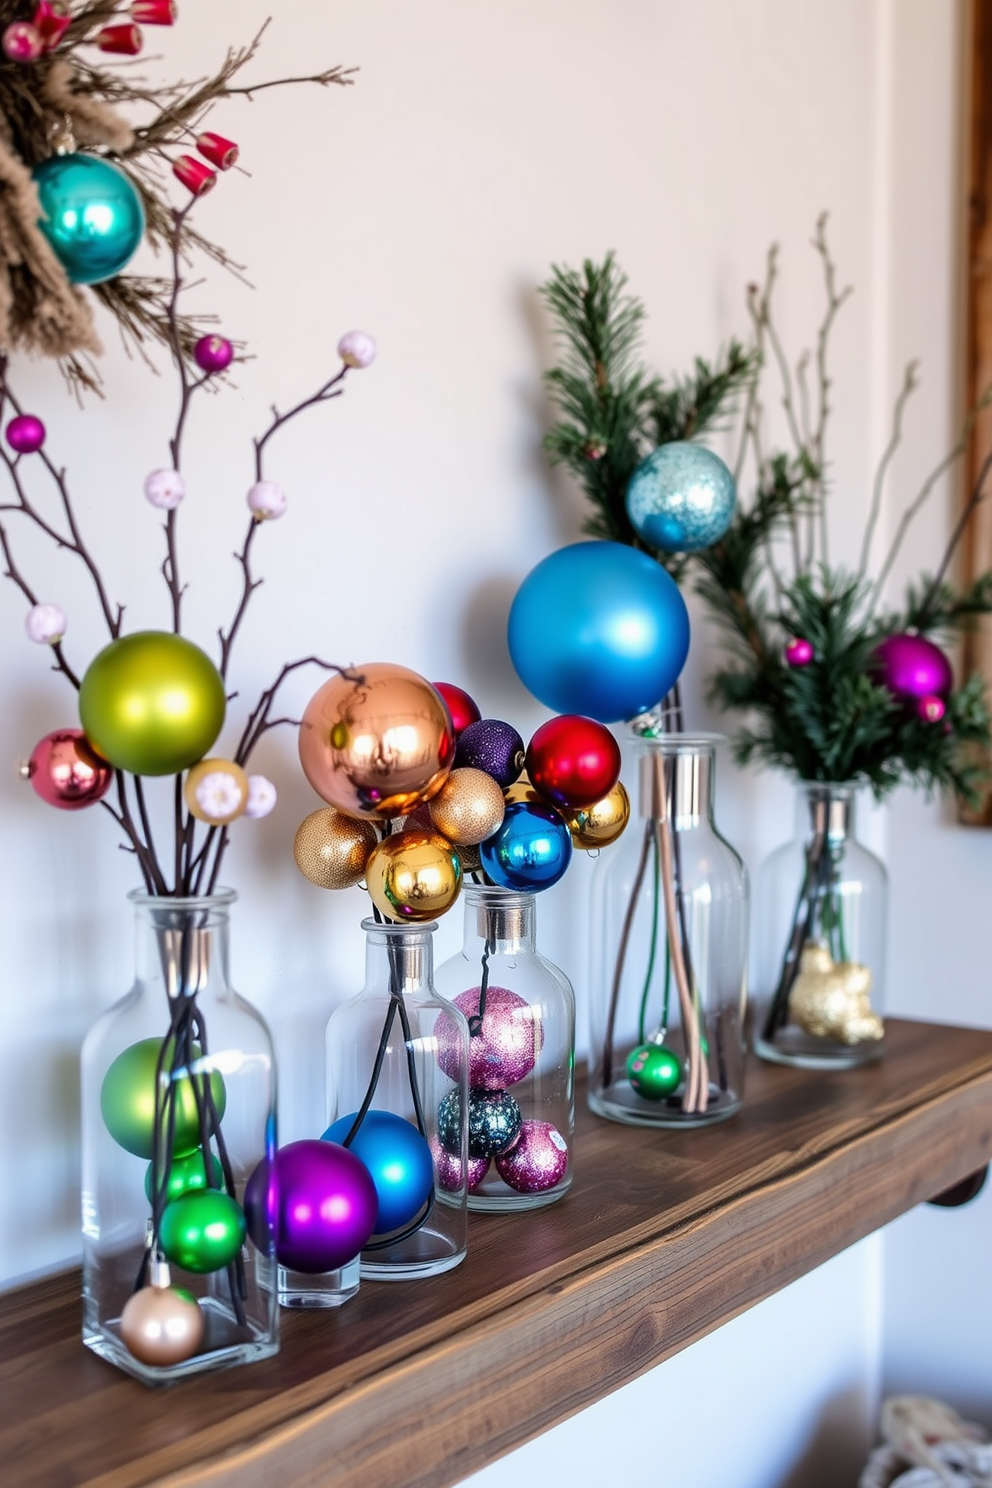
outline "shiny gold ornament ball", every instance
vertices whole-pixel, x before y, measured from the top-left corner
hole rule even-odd
[[[438,793],[428,805],[433,827],[456,846],[475,846],[490,837],[502,825],[505,809],[503,791],[491,776],[476,768],[464,767],[453,770]]]
[[[879,1040],[884,1036],[884,1022],[871,1008],[869,999],[873,981],[870,969],[859,963],[847,961],[835,962],[826,946],[810,943],[803,948],[798,972],[789,997],[789,1012],[794,1021],[811,1037],[836,1040],[848,1046]]]
[[[359,883],[365,875],[368,858],[378,842],[378,835],[372,823],[348,816],[331,807],[315,810],[299,825],[294,842],[294,856],[299,870],[312,884],[327,889],[344,889]]]
[[[188,809],[194,817],[210,825],[226,825],[243,814],[248,801],[248,780],[245,771],[234,761],[221,758],[208,758],[200,761],[189,770],[184,785],[184,798]]]
[[[565,812],[565,819],[571,834],[573,846],[580,849],[589,850],[606,847],[619,838],[628,823],[630,812],[630,802],[628,794],[622,783],[618,781],[608,795],[592,805],[570,813]]]
[[[204,1318],[198,1303],[190,1295],[170,1286],[146,1286],[128,1298],[121,1315],[120,1334],[127,1348],[134,1358],[148,1365],[165,1366],[181,1363],[194,1355],[200,1347],[204,1332]]]
[[[504,801],[506,805],[522,801],[531,804],[547,805],[547,802],[534,787],[527,774],[523,772],[514,783],[503,791]]]
[[[411,831],[393,834],[378,845],[369,857],[365,875],[370,897],[379,911],[394,921],[427,922],[444,913],[455,902],[461,886],[462,868],[458,852],[440,834]]]

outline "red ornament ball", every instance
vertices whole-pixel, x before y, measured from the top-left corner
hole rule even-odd
[[[470,725],[480,720],[481,712],[475,702],[467,692],[453,684],[436,681],[433,685],[442,698],[450,714],[456,738]]]
[[[63,810],[79,810],[99,802],[109,789],[114,775],[113,767],[94,752],[81,729],[71,728],[52,732],[39,741],[32,752],[25,772],[35,792],[48,804]]]
[[[927,695],[918,700],[916,706],[917,715],[926,723],[938,723],[944,718],[946,711],[946,704],[943,698],[936,695]]]
[[[568,1167],[568,1146],[564,1137],[551,1123],[535,1120],[526,1120],[522,1123],[517,1141],[509,1150],[496,1156],[495,1161],[498,1174],[508,1186],[522,1193],[544,1192],[556,1186],[564,1177]]]
[[[196,364],[205,373],[214,374],[224,371],[230,364],[233,358],[234,350],[232,343],[225,338],[215,334],[208,334],[198,339],[195,344],[193,353]]]
[[[787,665],[794,668],[804,667],[810,664],[814,659],[814,649],[811,642],[807,639],[802,637],[796,637],[789,641],[784,649],[784,658]]]
[[[552,719],[540,727],[531,740],[526,756],[526,771],[533,786],[546,800],[559,807],[575,810],[598,803],[613,789],[619,778],[621,763],[620,749],[609,729],[595,720],[580,715],[566,714]]]

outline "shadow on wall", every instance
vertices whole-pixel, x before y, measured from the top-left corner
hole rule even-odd
[[[853,1488],[865,1464],[873,1440],[872,1429],[864,1419],[865,1397],[863,1389],[852,1388],[838,1393],[825,1403],[811,1437],[801,1457],[774,1488]]]
[[[520,582],[520,577],[491,577],[479,585],[466,606],[463,621],[463,653],[466,677],[472,678],[471,689],[484,699],[484,711],[489,716],[503,716],[512,721],[533,708],[534,702],[519,680],[510,659],[506,636],[509,611]]]

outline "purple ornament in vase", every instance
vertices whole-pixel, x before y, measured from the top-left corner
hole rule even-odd
[[[44,443],[46,435],[45,425],[37,416],[29,414],[20,414],[10,420],[5,431],[7,443],[18,455],[36,453]]]
[[[951,690],[953,679],[951,665],[944,653],[932,642],[920,635],[908,632],[890,636],[876,647],[872,660],[872,668],[879,682],[897,699],[908,701],[946,694]]]
[[[256,1168],[246,1186],[244,1204],[249,1234],[265,1233],[268,1215],[275,1214],[276,1260],[287,1269],[311,1275],[334,1271],[355,1258],[372,1235],[379,1205],[374,1181],[364,1164],[347,1148],[321,1140],[300,1140],[277,1150],[274,1167],[263,1160]]]
[[[486,991],[485,1009],[480,1024],[479,1017],[481,990],[477,985],[454,998],[454,1004],[469,1021],[470,1045],[469,1085],[475,1090],[500,1091],[524,1079],[534,1067],[543,1043],[543,1034],[539,1011],[519,995],[504,987],[489,985]],[[434,1029],[438,1044],[438,1062],[443,1072],[455,1078],[460,1049],[458,1032],[443,1014]]]
[[[795,637],[787,643],[784,649],[784,658],[787,665],[794,668],[804,667],[810,664],[814,659],[814,648],[808,639],[801,637]]]
[[[508,1186],[521,1193],[545,1192],[556,1186],[565,1175],[568,1164],[568,1148],[564,1136],[550,1123],[538,1120],[525,1120],[522,1124],[519,1136],[512,1148],[496,1157],[495,1161],[498,1174]]]
[[[490,775],[504,790],[516,781],[524,768],[525,752],[522,737],[510,724],[498,719],[484,718],[468,726],[458,737],[454,764],[455,768],[469,767],[479,769]]]

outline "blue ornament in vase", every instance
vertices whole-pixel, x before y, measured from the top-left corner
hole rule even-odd
[[[700,551],[716,543],[726,532],[732,520],[736,502],[736,489],[731,471],[720,458],[704,447],[690,442],[674,441],[660,446],[639,465],[629,482],[626,495],[627,514],[638,536],[653,549],[668,553],[688,553]]]
[[[145,216],[139,193],[125,172],[104,157],[82,153],[71,153],[51,157],[34,168],[33,173],[43,214],[38,224],[72,284],[97,284],[113,277],[126,266],[139,245],[145,230]]]

